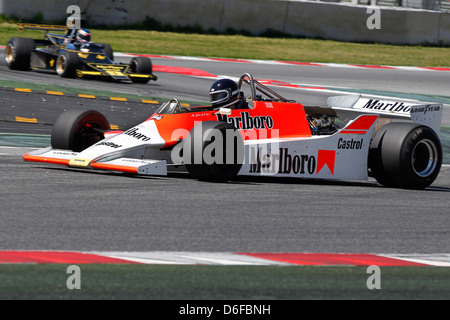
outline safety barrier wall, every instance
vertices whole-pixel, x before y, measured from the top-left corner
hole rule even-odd
[[[89,25],[96,24],[118,25],[138,23],[150,18],[164,25],[169,23],[173,26],[199,26],[205,30],[212,29],[223,32],[231,28],[238,31],[244,30],[257,35],[268,30],[272,30],[297,36],[359,42],[373,42],[399,44],[450,44],[450,12],[444,12],[388,7],[380,7],[379,29],[369,29],[367,25],[368,20],[372,15],[372,10],[368,13],[367,9],[371,7],[339,3],[285,0],[106,0],[0,0],[0,12],[8,16],[15,15],[25,20],[42,13],[46,20],[61,20],[68,16],[66,12],[68,5],[74,4],[80,6],[82,17],[86,19]]]

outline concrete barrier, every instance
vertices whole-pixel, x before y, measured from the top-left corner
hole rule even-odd
[[[47,21],[66,19],[67,6],[73,4],[80,6],[82,17],[86,19],[89,25],[113,25],[135,24],[150,18],[163,25],[182,26],[198,26],[204,30],[213,29],[220,32],[226,32],[229,28],[238,31],[244,30],[257,35],[269,30],[298,36],[357,42],[371,42],[414,45],[421,44],[450,44],[450,13],[403,8],[381,7],[380,28],[371,30],[366,25],[371,14],[367,12],[367,6],[357,6],[349,4],[328,2],[284,0],[135,0],[131,1],[121,0],[14,0],[0,0],[0,12],[8,16],[15,15],[25,20],[34,17],[40,12]]]

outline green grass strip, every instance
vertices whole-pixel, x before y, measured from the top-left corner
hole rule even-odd
[[[292,300],[309,299],[439,299],[448,300],[450,296],[450,268],[440,267],[380,267],[380,289],[368,289],[367,282],[372,273],[367,273],[367,267],[271,266],[183,266],[95,264],[80,265],[80,289],[68,289],[67,282],[72,273],[67,273],[67,264],[7,264],[0,266],[0,299],[150,299],[154,300],[203,299],[213,300],[230,299]]]
[[[116,52],[123,52],[208,57],[295,61],[331,63],[344,63],[378,65],[441,67],[449,67],[450,55],[450,48],[446,47],[416,46],[406,46],[379,44],[370,44],[343,42],[328,40],[274,37],[261,37],[241,35],[210,34],[169,32],[148,30],[132,30],[126,29],[106,30],[91,27],[92,41],[110,44]],[[5,45],[10,38],[15,37],[42,38],[44,31],[27,30],[20,32],[14,23],[0,23],[0,44]]]
[[[153,96],[123,93],[119,92],[114,92],[103,90],[87,89],[83,88],[54,85],[46,84],[35,82],[31,82],[16,80],[9,80],[0,78],[0,87],[9,88],[25,88],[30,89],[37,92],[44,93],[47,91],[57,91],[67,95],[77,95],[81,93],[88,96],[94,96],[97,98],[103,98],[118,97],[127,99],[131,100],[142,101],[142,100],[155,101],[161,103],[169,100],[170,98],[157,97]],[[183,99],[179,102],[196,105],[204,104],[205,102],[183,100]],[[55,77],[59,77],[56,74]]]
[[[136,100],[144,99],[162,101],[168,100],[163,98],[143,95],[129,94],[117,92],[113,92],[104,90],[87,89],[74,87],[63,86],[46,84],[35,82],[31,82],[16,80],[9,80],[0,78],[0,87],[11,88],[26,88],[30,89],[34,91],[44,92],[49,91],[57,91],[61,92],[65,94],[77,95],[81,93],[81,92],[85,95],[92,95],[98,97],[118,97],[118,96],[129,99],[138,99]],[[56,74],[55,77],[59,77]]]

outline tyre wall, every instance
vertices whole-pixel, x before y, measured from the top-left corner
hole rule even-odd
[[[232,29],[239,31],[244,30],[256,35],[269,30],[300,36],[358,42],[374,42],[396,44],[450,44],[450,12],[445,12],[389,7],[380,7],[379,29],[369,29],[366,25],[374,12],[367,12],[368,6],[354,6],[350,4],[309,1],[279,0],[135,0],[131,1],[121,0],[57,0],[0,0],[0,12],[8,16],[14,15],[26,20],[41,13],[47,21],[65,19],[67,5],[74,4],[80,6],[82,17],[86,19],[89,25],[100,24],[112,25],[135,24],[150,18],[162,24],[170,24],[174,26],[199,26],[205,30],[212,29],[222,32]]]

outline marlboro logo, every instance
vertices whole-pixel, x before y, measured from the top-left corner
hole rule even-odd
[[[223,121],[232,124],[235,128],[244,129],[242,130],[251,129],[272,129],[274,125],[273,117],[269,116],[252,116],[247,112],[241,112],[239,116],[230,116],[224,115],[217,113],[216,114],[218,121]]]
[[[250,163],[249,172],[252,173],[275,174],[273,175],[282,174],[309,175],[313,175],[318,174],[326,165],[332,175],[334,175],[334,171],[336,151],[332,150],[318,150],[318,155],[302,154],[291,154],[288,148],[280,148],[274,153],[265,153],[262,148],[252,148],[250,152]]]

